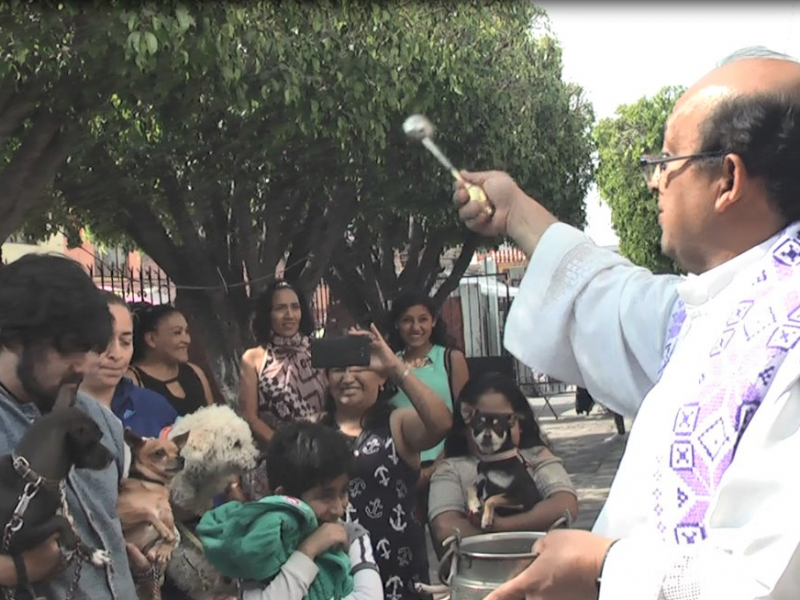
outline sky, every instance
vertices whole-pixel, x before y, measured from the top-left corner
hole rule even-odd
[[[714,67],[716,63],[736,50],[746,46],[759,45],[800,58],[800,2],[754,2],[748,6],[729,3],[681,3],[627,4],[570,2],[563,0],[547,0],[536,4],[548,10],[552,29],[562,45],[565,79],[582,85],[593,104],[598,119],[613,116],[617,106],[634,102],[644,96],[650,96],[666,85],[690,85]],[[608,208],[593,189],[587,198],[587,233],[600,245],[616,245]]]

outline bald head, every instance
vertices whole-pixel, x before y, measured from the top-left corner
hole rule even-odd
[[[794,60],[769,57],[745,57],[729,61],[713,70],[688,89],[675,106],[677,112],[683,110],[685,104],[693,105],[698,102],[712,105],[722,99],[737,95],[768,94],[784,95],[800,100],[800,63]]]
[[[681,127],[681,137],[688,141],[694,142],[700,134],[700,127],[723,101],[738,97],[764,94],[782,96],[800,103],[800,63],[789,57],[775,53],[753,52],[745,48],[724,60],[722,64],[707,74],[687,90],[676,103],[667,124],[668,128],[675,125],[675,121],[684,121],[685,127]]]
[[[743,58],[725,63],[709,73],[690,89],[700,89],[708,85],[726,86],[734,93],[748,94],[755,93],[772,93],[794,95],[800,98],[800,63],[794,60],[763,57]]]

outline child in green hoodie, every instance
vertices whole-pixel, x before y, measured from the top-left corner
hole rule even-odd
[[[275,495],[250,503],[230,502],[205,514],[197,529],[209,561],[227,575],[241,580],[242,600],[383,600],[383,586],[374,559],[371,541],[365,528],[341,522],[348,504],[349,473],[354,459],[348,440],[335,430],[315,423],[299,422],[281,427],[272,438],[266,463],[267,477]]]

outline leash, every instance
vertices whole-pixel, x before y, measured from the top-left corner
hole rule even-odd
[[[3,529],[2,543],[0,543],[0,553],[7,554],[13,537],[24,526],[24,516],[32,499],[36,497],[39,491],[45,485],[45,479],[34,472],[29,463],[24,457],[12,453],[12,462],[14,470],[25,482],[23,490],[19,496],[10,520]],[[10,587],[3,587],[2,591],[4,600],[14,600],[14,595]],[[20,556],[14,558],[18,574],[24,569],[24,559]],[[27,586],[32,598],[36,597],[29,583],[26,581],[17,583]],[[22,570],[18,564],[18,560],[22,561]]]

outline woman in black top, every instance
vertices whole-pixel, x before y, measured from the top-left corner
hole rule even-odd
[[[132,366],[126,375],[138,385],[162,394],[181,416],[192,413],[203,406],[213,404],[213,398],[209,382],[204,372],[197,366],[189,362],[188,349],[191,341],[186,320],[180,311],[169,305],[155,305],[141,305],[134,310],[134,352]]]

